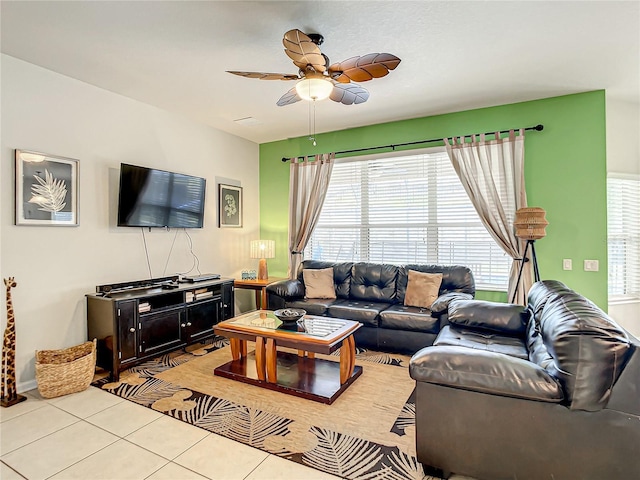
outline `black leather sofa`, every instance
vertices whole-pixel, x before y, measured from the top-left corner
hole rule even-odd
[[[463,266],[411,265],[400,266],[387,264],[361,263],[340,263],[306,260],[299,267],[296,279],[280,281],[267,286],[268,309],[273,310],[287,307],[302,308],[309,314],[360,321],[364,325],[355,334],[356,346],[411,354],[427,345],[431,345],[439,332],[442,324],[446,324],[447,306],[454,298],[471,299],[475,296],[475,283],[471,270]],[[438,297],[430,308],[421,308],[404,305],[409,270],[427,273],[439,273],[443,275]],[[333,267],[336,299],[306,299],[303,269],[323,269]]]
[[[416,443],[418,460],[446,477],[451,473],[489,480],[505,479],[532,480],[592,479],[603,480],[640,478],[640,343],[590,301],[556,280],[534,283],[528,295],[529,307],[476,301],[453,301],[449,306],[449,325],[443,329],[433,345],[417,352],[410,361],[410,374],[416,381]]]

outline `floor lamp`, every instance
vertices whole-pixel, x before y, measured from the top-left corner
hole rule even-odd
[[[516,229],[516,236],[521,239],[526,240],[526,244],[517,279],[511,303],[515,301],[523,270],[525,264],[528,260],[527,253],[530,247],[533,262],[534,276],[535,282],[540,281],[540,277],[535,249],[535,241],[547,235],[545,229],[548,223],[545,217],[546,211],[539,207],[525,207],[517,210],[514,225]]]

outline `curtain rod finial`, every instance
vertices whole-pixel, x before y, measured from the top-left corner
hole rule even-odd
[[[539,124],[534,127],[534,129],[537,131],[542,131],[544,128],[545,127],[541,124]]]

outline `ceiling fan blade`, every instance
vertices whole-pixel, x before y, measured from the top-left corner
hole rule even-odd
[[[379,78],[387,75],[389,71],[395,69],[401,61],[398,57],[387,53],[374,53],[361,56],[352,57],[342,62],[334,64],[329,67],[329,75],[335,80],[341,83],[347,83],[350,81],[361,82],[370,80],[374,78]]]
[[[278,106],[284,106],[292,104],[297,102],[301,100],[301,99],[298,95],[295,87],[292,88],[278,100],[277,105]]]
[[[342,103],[346,105],[365,103],[369,97],[369,91],[357,84],[350,84],[334,83],[334,87],[330,95],[330,99],[336,102]]]
[[[253,72],[231,71],[226,71],[229,73],[240,76],[248,78],[256,78],[262,80],[299,80],[300,78],[298,75],[292,74],[270,73],[264,72]]]
[[[310,64],[316,72],[323,73],[326,69],[326,61],[318,46],[305,34],[296,28],[285,33],[283,40],[286,55],[290,57],[295,65],[304,71]]]

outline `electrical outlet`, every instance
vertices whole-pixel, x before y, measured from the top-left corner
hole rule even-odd
[[[599,271],[599,261],[597,260],[584,260],[584,271],[591,271],[595,272]]]
[[[563,270],[572,270],[572,259],[563,259]]]

